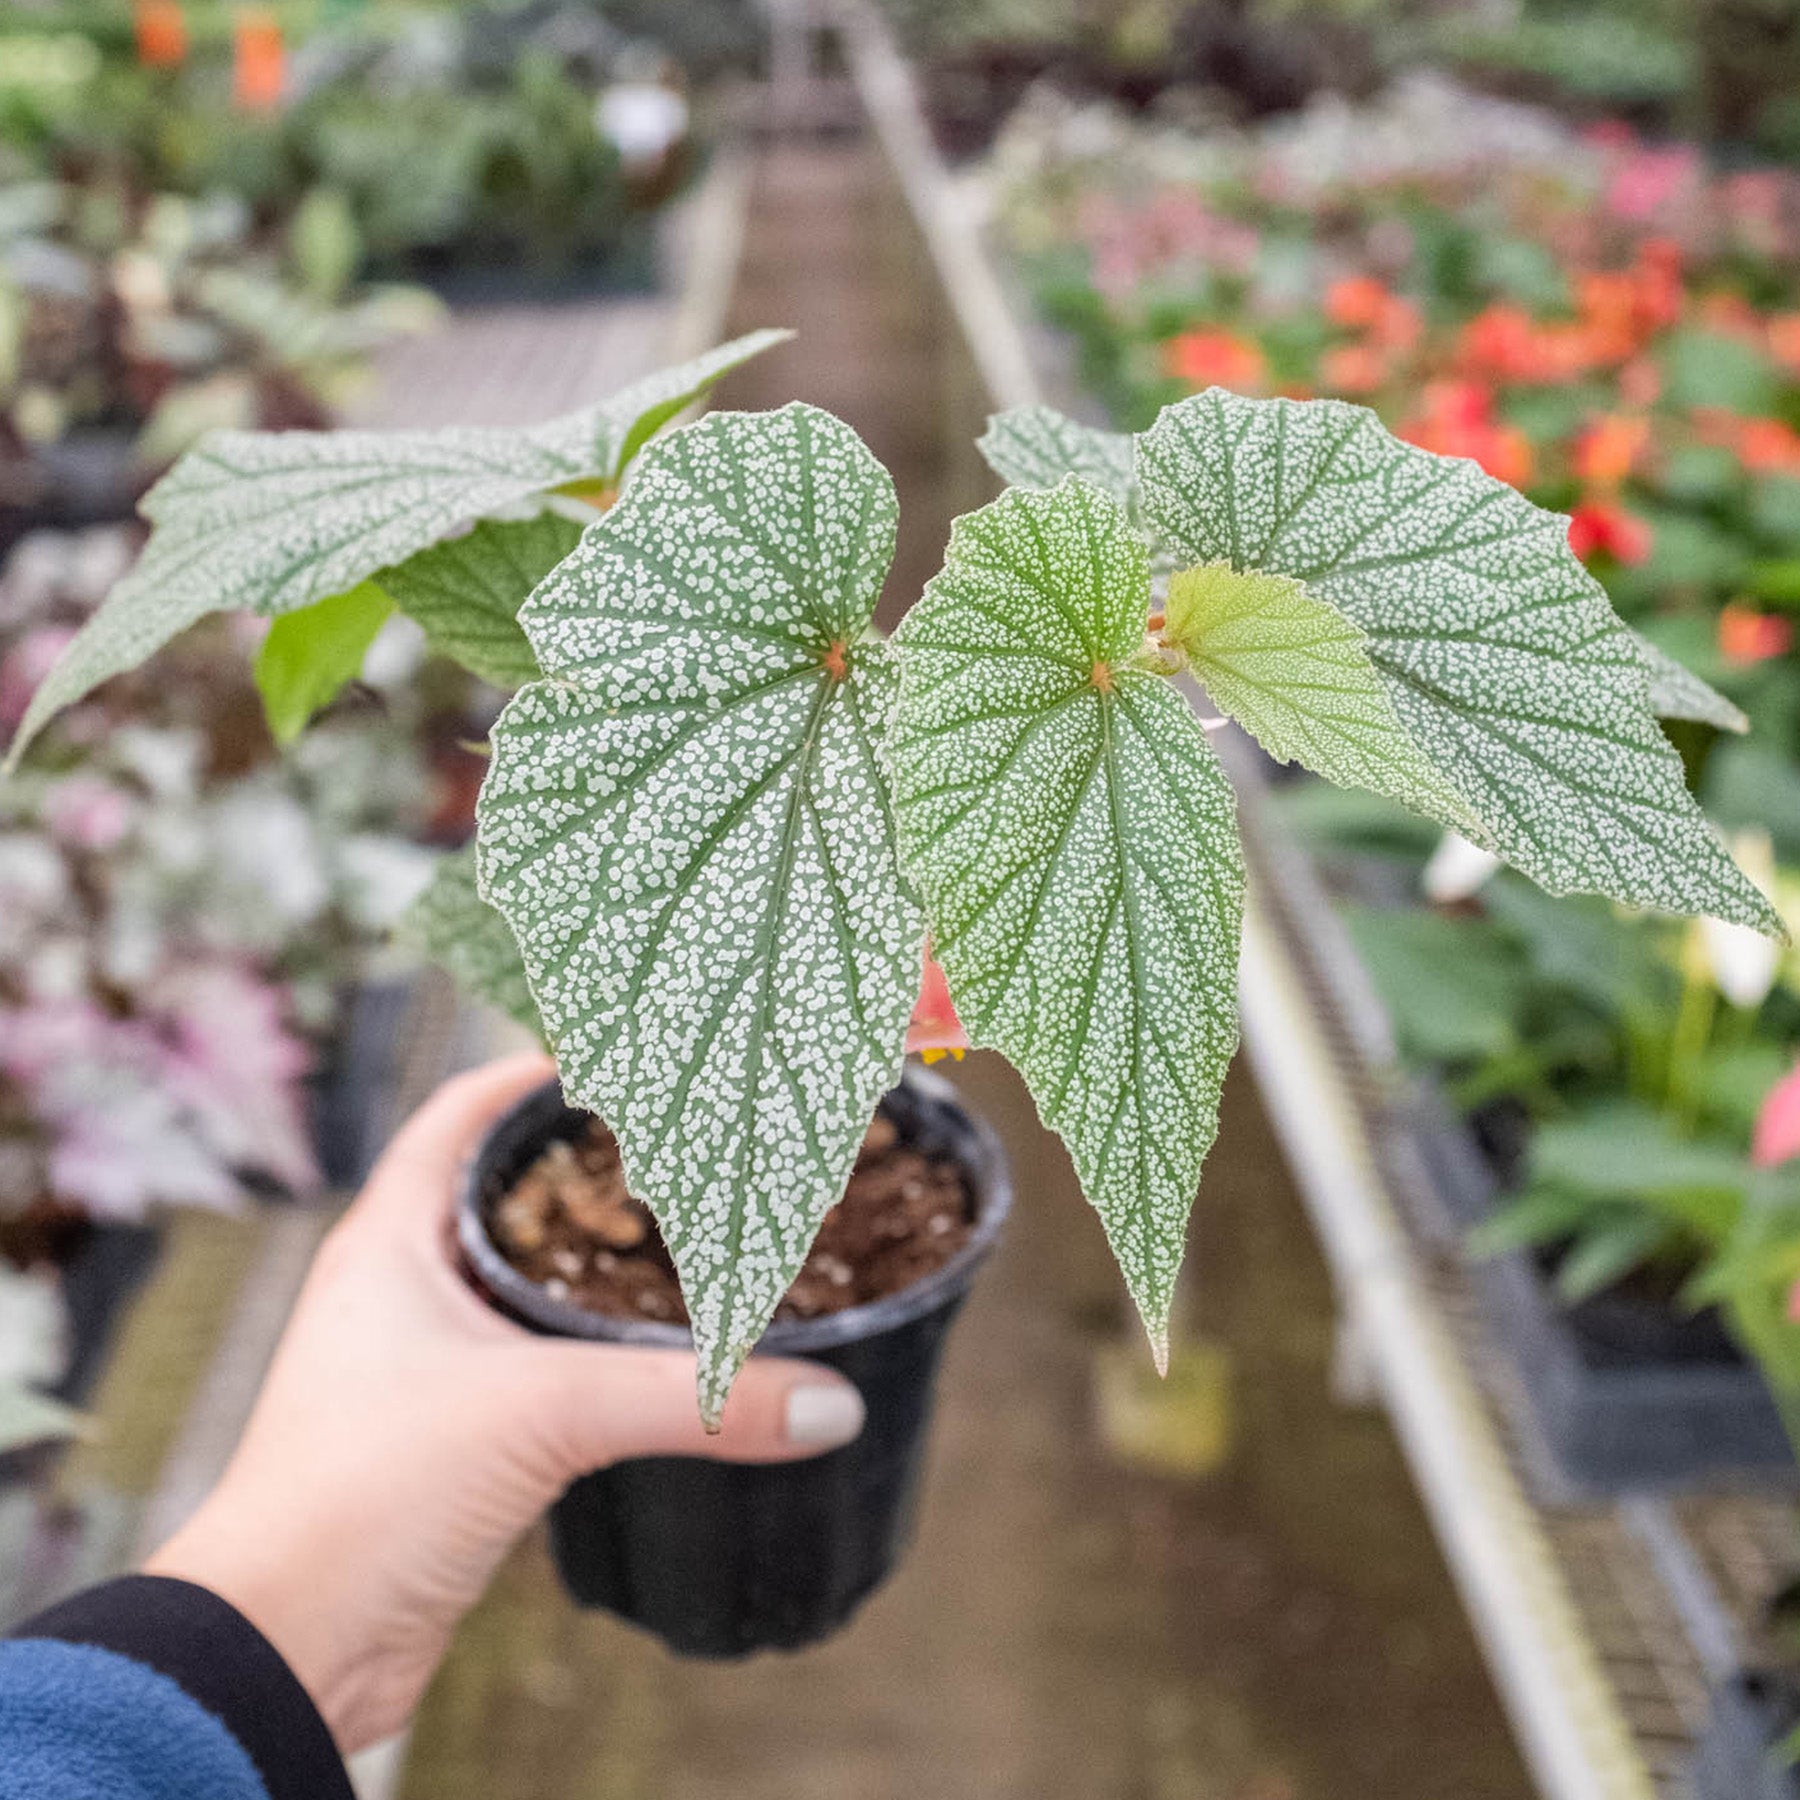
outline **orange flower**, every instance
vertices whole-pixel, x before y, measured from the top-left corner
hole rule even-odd
[[[1719,408],[1696,408],[1694,416],[1701,438],[1731,450],[1747,469],[1761,473],[1777,472],[1800,473],[1800,434],[1780,420],[1761,417],[1744,417]]]
[[[1571,512],[1568,535],[1571,548],[1584,562],[1604,553],[1622,564],[1640,564],[1648,557],[1651,547],[1651,532],[1646,524],[1613,503],[1602,501],[1587,501],[1576,506]]]
[[[286,86],[286,56],[280,23],[274,14],[262,8],[248,7],[237,13],[234,26],[233,98],[239,109],[249,112],[267,112],[280,105]]]
[[[1625,416],[1613,414],[1598,419],[1583,432],[1574,450],[1574,467],[1577,478],[1584,484],[1610,489],[1615,488],[1629,477],[1648,444],[1650,433],[1650,421],[1640,416]]]
[[[1792,374],[1800,375],[1800,312],[1786,312],[1773,315],[1767,320],[1767,339],[1769,351],[1773,358]]]
[[[1423,319],[1418,307],[1411,301],[1397,296],[1390,298],[1371,328],[1373,342],[1391,350],[1408,351],[1416,347],[1423,333]]]
[[[1520,430],[1493,421],[1491,390],[1472,381],[1452,380],[1429,383],[1425,389],[1421,412],[1398,426],[1396,435],[1423,448],[1448,456],[1472,459],[1496,478],[1518,487],[1526,486],[1532,478],[1534,461],[1530,442]]]
[[[1785,654],[1793,642],[1793,624],[1786,618],[1761,612],[1741,602],[1733,601],[1721,608],[1717,624],[1717,641],[1721,654],[1727,662],[1740,666],[1753,665]]]
[[[1347,330],[1365,330],[1375,327],[1382,319],[1393,297],[1383,283],[1373,276],[1361,275],[1338,279],[1327,290],[1324,302],[1325,317],[1333,324]]]
[[[1266,374],[1266,362],[1258,345],[1229,331],[1198,329],[1178,334],[1164,345],[1164,364],[1170,374],[1198,389],[1215,385],[1240,390],[1261,386]]]
[[[139,61],[146,67],[176,67],[186,59],[189,45],[185,17],[179,0],[136,0],[134,7],[134,32]]]
[[[1330,392],[1359,396],[1370,394],[1381,386],[1388,373],[1386,361],[1379,350],[1366,343],[1350,343],[1326,349],[1320,361],[1319,372],[1321,387]]]

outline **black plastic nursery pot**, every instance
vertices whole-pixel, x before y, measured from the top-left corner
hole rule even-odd
[[[578,1604],[607,1610],[657,1635],[682,1656],[725,1658],[816,1643],[844,1625],[894,1568],[910,1536],[927,1443],[937,1365],[951,1324],[1000,1229],[1012,1199],[1004,1158],[991,1132],[959,1105],[947,1083],[911,1070],[880,1104],[904,1144],[960,1163],[972,1199],[972,1236],[944,1266],[895,1294],[827,1316],[772,1324],[756,1353],[800,1356],[828,1365],[857,1385],[867,1410],[863,1432],[853,1443],[803,1462],[754,1465],[669,1457],[634,1459],[580,1478],[550,1513],[551,1544],[564,1585]],[[493,1129],[471,1166],[458,1207],[458,1239],[467,1274],[499,1310],[542,1333],[628,1344],[685,1347],[691,1342],[686,1327],[601,1315],[555,1298],[501,1257],[486,1229],[487,1213],[552,1140],[579,1136],[590,1115],[567,1107],[554,1081],[523,1099]]]
[[[1487,1321],[1517,1376],[1531,1431],[1564,1483],[1587,1495],[1690,1490],[1728,1479],[1791,1488],[1800,1477],[1778,1407],[1757,1368],[1739,1352],[1715,1313],[1691,1314],[1653,1297],[1615,1289],[1571,1305],[1556,1292],[1551,1266],[1528,1251],[1513,1251],[1473,1260],[1469,1269]],[[1501,1196],[1501,1180],[1471,1129],[1453,1120],[1441,1102],[1426,1099],[1414,1114],[1413,1146],[1458,1238],[1491,1215]]]
[[[1783,1745],[1800,1719],[1800,1692],[1778,1678],[1746,1672],[1714,1688],[1707,1726],[1696,1744],[1690,1775],[1695,1800],[1800,1800],[1800,1773],[1788,1759]]]

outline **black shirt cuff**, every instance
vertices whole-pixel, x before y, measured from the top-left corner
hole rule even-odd
[[[19,1639],[49,1639],[89,1645],[113,1652],[166,1675],[231,1732],[255,1765],[272,1800],[355,1800],[342,1759],[312,1699],[273,1646],[242,1614],[208,1589],[172,1577],[128,1576],[76,1594],[16,1628],[10,1635]]]

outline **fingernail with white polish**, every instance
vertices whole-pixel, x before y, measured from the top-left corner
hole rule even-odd
[[[787,1392],[785,1415],[785,1433],[788,1443],[820,1449],[839,1446],[855,1439],[862,1429],[866,1412],[859,1392],[848,1383],[798,1384]]]

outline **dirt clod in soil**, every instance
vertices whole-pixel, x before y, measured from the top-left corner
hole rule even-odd
[[[492,1208],[488,1223],[496,1245],[511,1264],[553,1296],[605,1315],[678,1323],[688,1322],[674,1268],[650,1212],[626,1191],[616,1142],[606,1126],[594,1120],[581,1138],[552,1143]],[[968,1239],[972,1227],[971,1197],[962,1171],[955,1161],[930,1157],[902,1143],[891,1120],[879,1115],[869,1128],[843,1200],[828,1212],[809,1256],[777,1311],[777,1320],[808,1320],[895,1293],[944,1265]]]

